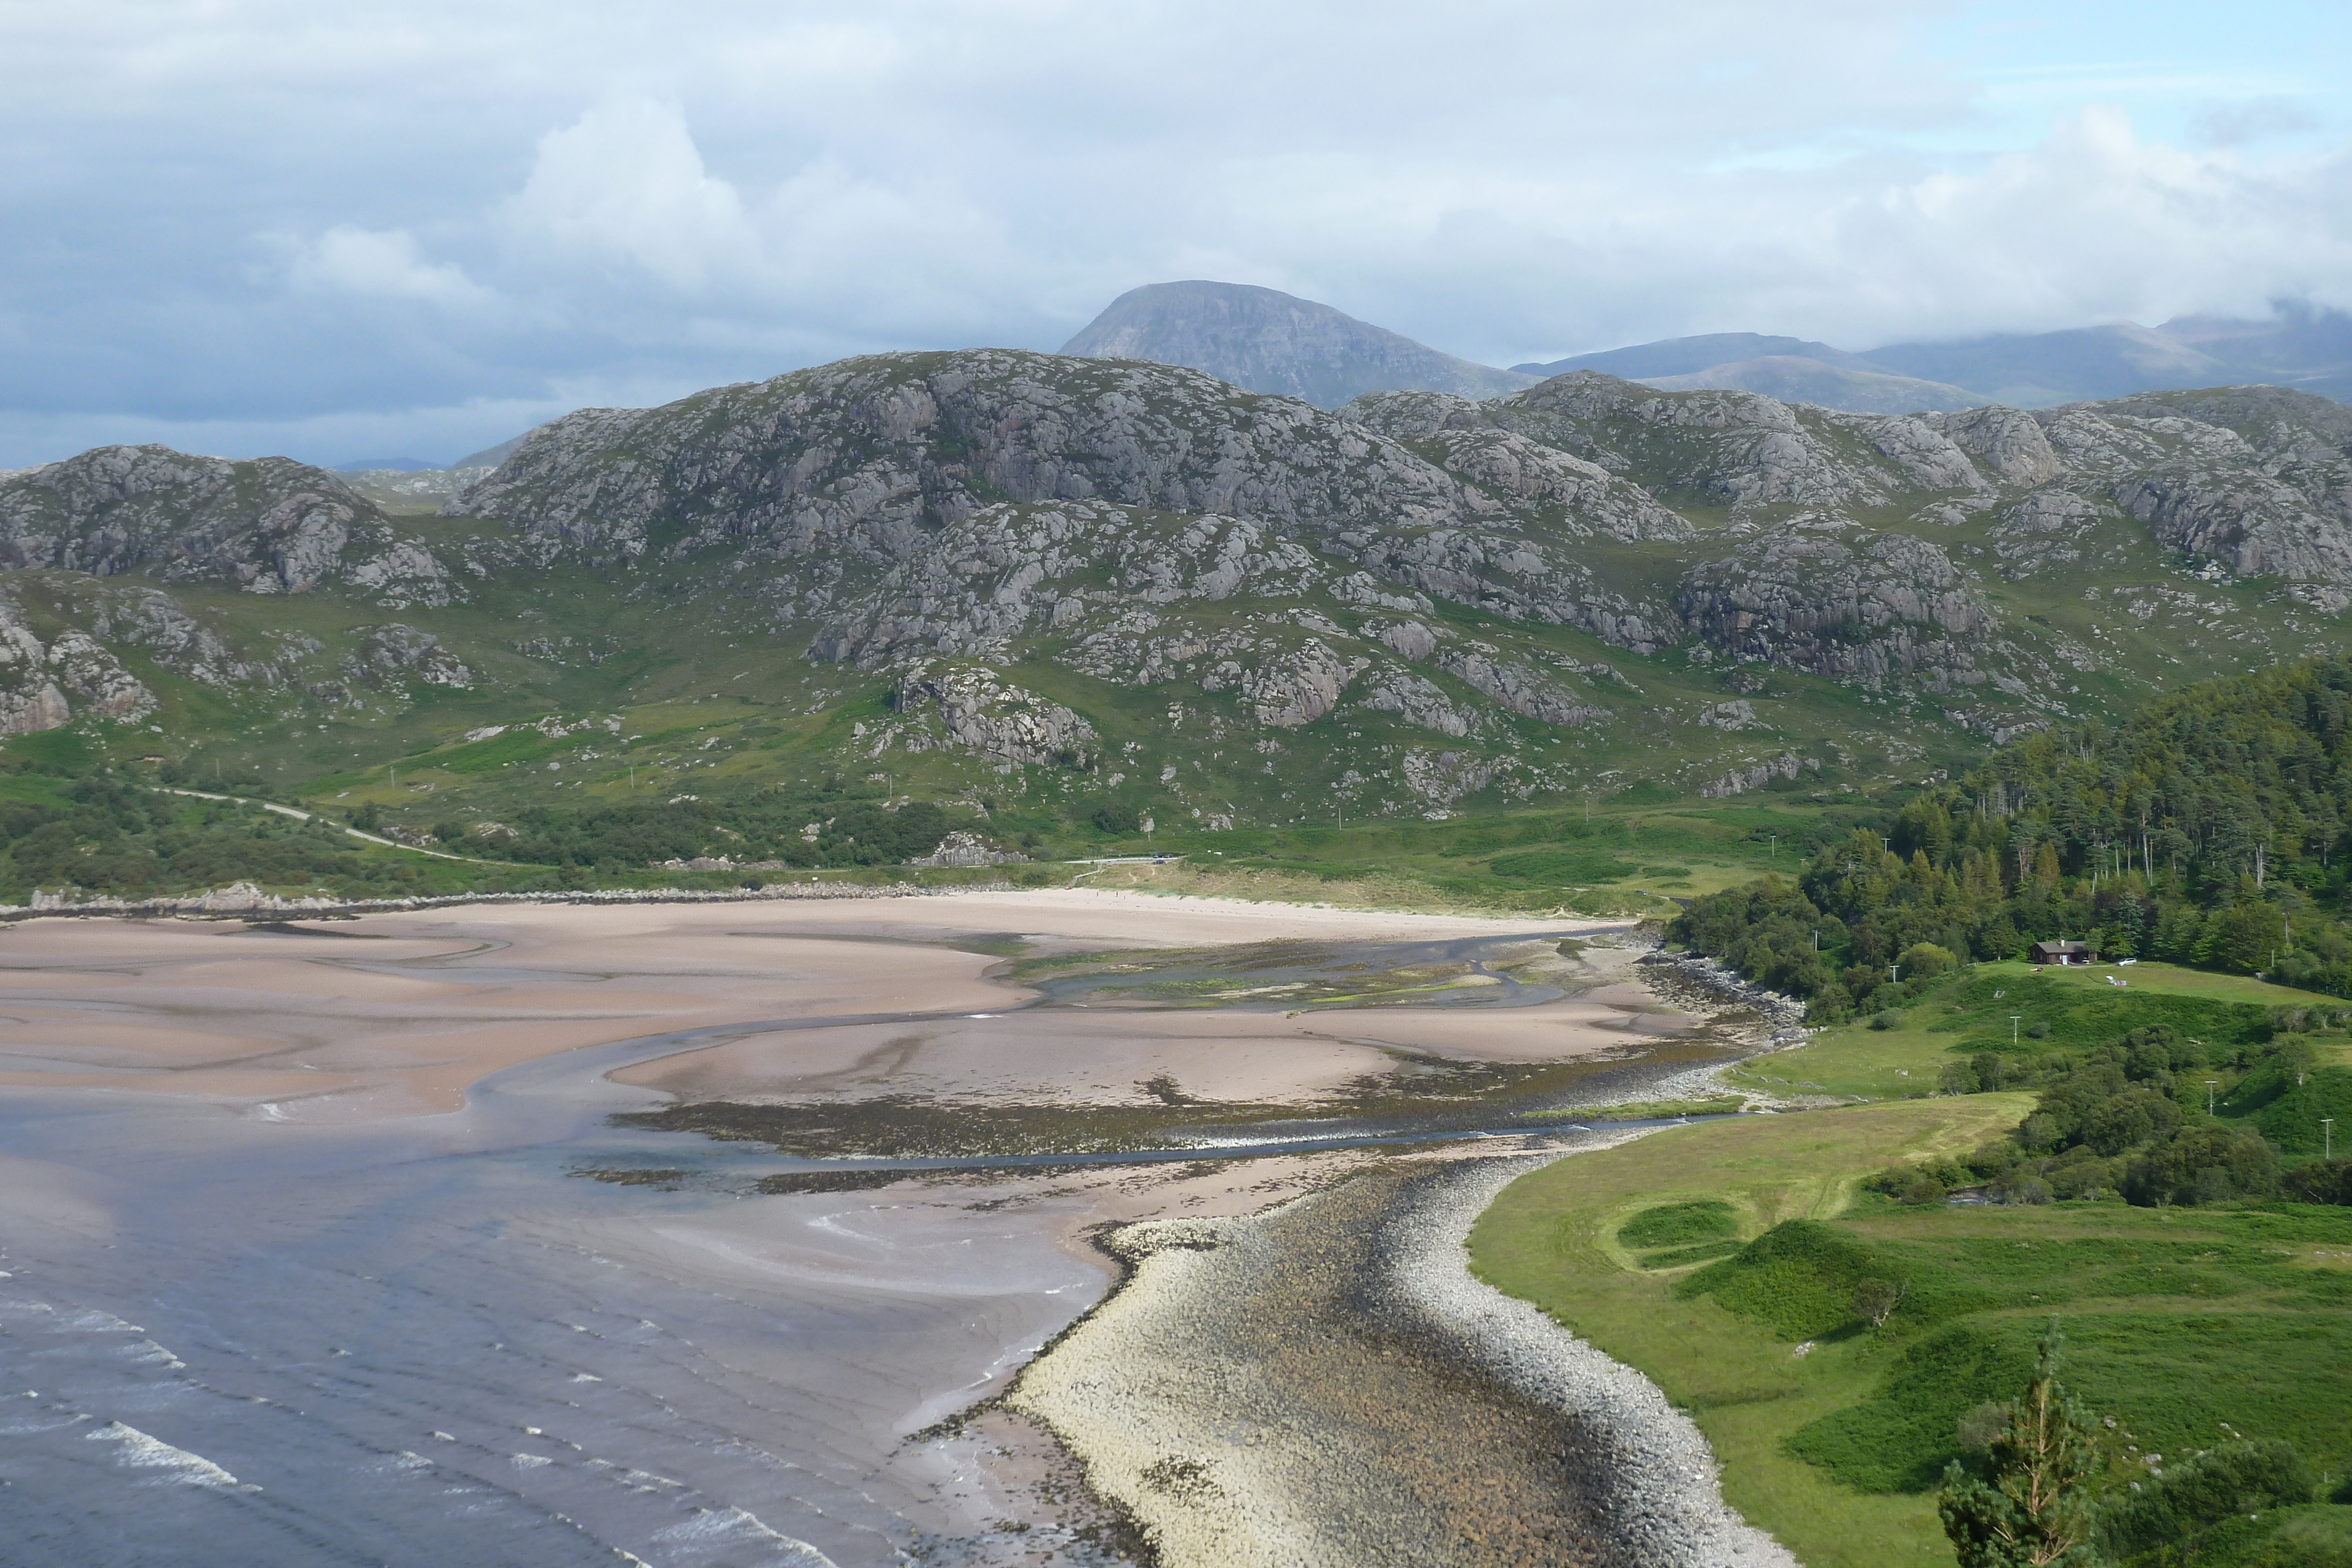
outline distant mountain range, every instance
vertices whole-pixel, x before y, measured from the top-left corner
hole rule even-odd
[[[1196,280],[1144,286],[1122,295],[1061,350],[1069,356],[1146,361],[1201,370],[1251,392],[1293,396],[1329,410],[1376,391],[1440,392],[1483,401],[1572,371],[1594,371],[1668,391],[1739,390],[1853,413],[1951,412],[1993,403],[2030,408],[2214,385],[2279,384],[2352,402],[2352,314],[2286,307],[2269,321],[2183,317],[2152,329],[2126,323],[2039,334],[2006,334],[1946,343],[1901,343],[1857,352],[1792,337],[1727,332],[1672,339],[1500,370],[1445,353],[1333,308],[1267,287]]]
[[[1121,295],[1059,350],[1068,357],[1144,361],[1199,370],[1248,392],[1294,397],[1329,411],[1378,392],[1433,392],[1483,402],[1574,371],[1591,371],[1669,392],[1730,390],[1855,414],[1953,413],[1990,404],[2034,408],[2130,397],[2142,392],[2229,385],[2281,385],[2352,403],[2352,314],[2286,308],[2268,322],[2181,317],[2152,329],[2127,323],[2041,334],[2006,334],[1948,343],[1897,344],[1857,352],[1800,338],[1740,332],[1683,337],[1499,369],[1444,352],[1324,305],[1266,287],[1202,280],[1146,285]],[[337,466],[364,493],[384,502],[449,497],[475,471],[497,467],[521,446],[529,432],[439,467],[407,456],[354,460]]]
[[[2232,384],[2277,384],[2352,402],[2352,315],[2284,308],[2270,321],[2183,317],[2152,329],[2127,323],[2037,334],[2002,334],[1954,342],[1895,344],[1856,353],[1808,340],[1746,333],[1712,334],[1668,340],[1513,368],[1540,377],[1591,369],[1670,390],[1731,388],[1855,412],[1950,410],[1992,402],[2030,408],[2130,396],[2139,392]]]

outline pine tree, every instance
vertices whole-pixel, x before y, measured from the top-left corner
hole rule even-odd
[[[1938,1500],[1938,1513],[1958,1553],[1959,1568],[2094,1568],[2098,1560],[2090,1543],[2095,1501],[2091,1481],[2103,1465],[2090,1417],[2056,1381],[2063,1341],[2054,1319],[2040,1347],[2036,1374],[1988,1450],[1988,1478],[1979,1479],[1956,1461],[1948,1468]]]

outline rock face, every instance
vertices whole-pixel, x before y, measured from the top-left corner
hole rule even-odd
[[[425,604],[446,604],[453,595],[448,573],[421,544],[403,538],[381,511],[335,476],[281,457],[234,463],[149,445],[101,447],[61,462],[0,478],[0,561],[9,568],[55,567],[108,576],[148,567],[165,580],[223,581],[256,593],[302,593],[331,581]]]
[[[2094,655],[2002,616],[1979,585],[1989,571],[2020,581],[2072,570],[2116,528],[2231,574],[2284,577],[2305,601],[2326,607],[2352,595],[2352,431],[2335,404],[2279,391],[2185,394],[2028,412],[1995,407],[1888,416],[1839,413],[1733,389],[1672,392],[1587,370],[1482,401],[1427,389],[1371,392],[1333,414],[1166,366],[978,350],[861,359],[644,411],[587,411],[542,428],[452,507],[503,520],[535,560],[579,559],[611,570],[686,564],[723,552],[778,626],[817,624],[811,654],[871,670],[942,656],[1003,665],[1043,658],[1112,684],[1233,695],[1255,725],[1278,733],[1346,712],[1376,712],[1440,737],[1475,742],[1500,717],[1575,728],[1610,709],[1520,651],[1462,647],[1433,629],[1444,601],[1528,626],[1568,625],[1633,652],[1780,666],[1832,679],[1977,692],[1971,727],[2015,728]],[[1037,746],[966,727],[971,748],[1003,759]],[[1948,546],[1938,536],[1971,528],[1986,544]]]
[[[12,598],[0,597],[0,734],[29,734],[60,727],[82,714],[116,720],[143,717],[157,706],[153,694],[124,668],[114,654],[82,630],[68,629],[45,644],[28,622],[24,607]]]
[[[1324,306],[1268,288],[1204,281],[1148,285],[1122,295],[1061,349],[1063,355],[1147,361],[1200,370],[1250,391],[1294,397],[1330,409],[1367,392],[1398,389],[1441,391],[1478,399],[1531,385],[1538,377],[1485,366],[1441,352]]]
[[[1990,608],[1947,556],[1933,544],[1906,535],[1849,533],[1769,534],[1752,541],[1735,556],[1700,564],[1685,576],[1676,601],[1685,617],[1714,646],[1728,653],[1833,675],[1913,671],[1933,662],[1948,670],[1969,666],[1969,643],[1993,624]]]
[[[979,867],[1028,862],[1030,857],[1018,852],[1007,851],[975,833],[960,830],[947,835],[929,854],[907,861],[908,865],[925,867]]]

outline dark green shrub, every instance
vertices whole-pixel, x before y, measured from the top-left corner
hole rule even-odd
[[[1901,1281],[1904,1276],[1864,1242],[1821,1222],[1801,1219],[1784,1222],[1753,1240],[1735,1255],[1706,1268],[1678,1285],[1678,1296],[1709,1295],[1727,1309],[1760,1322],[1790,1341],[1812,1338],[1855,1322],[1855,1290],[1865,1277]]]
[[[2308,1502],[2314,1493],[2313,1475],[2290,1443],[2273,1440],[2229,1442],[2167,1466],[2162,1475],[2142,1481],[2137,1491],[2122,1491],[2111,1498],[2098,1518],[2097,1541],[2112,1558],[2133,1559],[2168,1548],[2185,1548],[2215,1525],[2235,1517]]]
[[[2307,1163],[2285,1174],[2283,1184],[2285,1194],[2298,1201],[2336,1206],[2352,1206],[2352,1155]]]
[[[2132,1157],[2117,1185],[2127,1201],[2138,1206],[2194,1205],[2275,1194],[2279,1186],[2279,1155],[2254,1128],[2206,1124],[2189,1127]]]

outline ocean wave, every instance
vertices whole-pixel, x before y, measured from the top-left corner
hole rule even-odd
[[[225,1490],[257,1491],[262,1489],[242,1483],[233,1474],[202,1456],[177,1448],[119,1421],[114,1421],[88,1434],[88,1440],[116,1443],[121,1446],[121,1461],[127,1466],[165,1471],[158,1479]]]
[[[773,1568],[837,1568],[831,1559],[810,1544],[778,1532],[753,1515],[739,1508],[723,1507],[701,1511],[692,1518],[660,1531],[655,1539],[681,1545],[757,1544],[773,1551]]]

